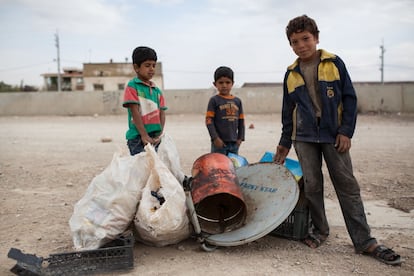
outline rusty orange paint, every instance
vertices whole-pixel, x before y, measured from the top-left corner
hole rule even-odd
[[[230,158],[220,153],[210,153],[202,156],[194,162],[191,174],[193,178],[192,183],[192,197],[195,205],[201,201],[206,197],[220,193],[227,193],[237,197],[243,200],[243,197],[235,171],[234,165]]]
[[[193,165],[191,175],[192,173],[191,192],[193,201],[197,214],[200,219],[200,224],[203,231],[213,234],[232,230],[241,226],[244,222],[247,210],[239,183],[232,160],[225,155],[218,153],[209,153],[198,158]]]

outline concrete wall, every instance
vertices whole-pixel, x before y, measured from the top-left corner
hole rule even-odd
[[[15,115],[19,115],[23,116],[28,115],[89,115],[98,114],[103,115],[108,114],[116,114],[121,113],[121,100],[120,96],[121,92],[111,92],[97,91],[95,92],[42,92],[8,93],[0,93],[0,116]]]
[[[246,113],[276,113],[281,111],[281,105],[283,92],[281,87],[272,87],[260,88],[257,87],[253,88],[238,88],[232,90],[232,94],[242,99],[244,111]],[[207,106],[210,97],[216,94],[216,92],[212,87],[211,89],[189,90],[166,90],[164,94],[165,94],[167,104],[171,113],[205,113]]]
[[[89,92],[84,91],[80,92],[42,92],[0,93],[0,116],[58,115],[108,115],[123,114],[127,111],[122,106],[123,91],[99,91]],[[358,98],[358,110],[363,113],[369,112],[414,113],[414,83],[403,84],[355,84]],[[245,114],[262,113],[277,113],[281,112],[282,92],[282,86],[262,88],[258,87],[233,89],[233,94],[241,98],[243,103]],[[209,98],[216,93],[214,89],[200,89],[196,90],[163,90],[169,108],[168,113],[172,114],[195,113],[204,114]]]
[[[414,113],[414,84],[393,84],[391,83],[382,85],[362,84],[354,85],[357,92],[358,100],[358,109],[362,112],[367,112],[371,111],[378,112],[391,112]]]

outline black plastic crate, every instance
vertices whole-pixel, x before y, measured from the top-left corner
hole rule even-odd
[[[122,235],[98,249],[55,254],[51,254],[48,258],[44,258],[29,254],[23,254],[20,250],[12,249],[8,256],[18,260],[17,265],[10,270],[17,275],[87,275],[101,273],[99,274],[123,270],[128,270],[133,268],[134,264],[133,250],[134,244],[134,238],[131,231]]]
[[[309,231],[310,225],[311,227],[309,209],[307,200],[305,197],[302,189],[300,189],[299,199],[294,209],[285,221],[269,234],[271,235],[278,236],[294,240],[299,240],[304,239],[307,235]]]
[[[95,250],[89,250],[59,254],[51,254],[47,260],[48,265],[44,272],[45,275],[74,275],[91,274],[131,269],[134,265],[133,251],[134,241],[132,233],[127,234],[129,235],[119,237],[118,239],[114,240],[100,248]]]

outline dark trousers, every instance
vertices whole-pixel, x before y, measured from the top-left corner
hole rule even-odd
[[[315,234],[329,235],[329,227],[326,216],[324,200],[322,164],[322,156],[328,168],[330,177],[336,192],[340,205],[346,226],[354,246],[357,252],[364,251],[376,242],[375,238],[371,237],[370,232],[370,228],[367,222],[363,204],[360,193],[360,188],[358,183],[353,174],[352,164],[349,152],[339,153],[336,149],[333,144],[325,144],[301,142],[295,141],[294,146],[303,172],[304,184],[304,193],[309,202],[309,207]]]
[[[139,153],[144,151],[144,147],[145,147],[144,143],[142,141],[141,136],[137,136],[137,138],[133,139],[127,140],[127,145],[129,149],[131,155],[139,154]],[[151,132],[147,134],[152,138],[155,138],[160,133],[156,132]],[[157,150],[159,145],[158,143],[155,147],[155,150]]]

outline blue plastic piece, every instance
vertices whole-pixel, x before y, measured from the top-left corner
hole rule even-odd
[[[236,168],[249,165],[248,164],[248,162],[246,158],[242,156],[229,152],[227,155],[232,161],[235,167]]]
[[[292,172],[292,173],[296,178],[297,179],[301,178],[303,175],[303,173],[299,162],[296,160],[288,158],[287,159],[286,157],[284,166]],[[259,162],[273,162],[274,154],[275,153],[269,152],[267,150]]]

